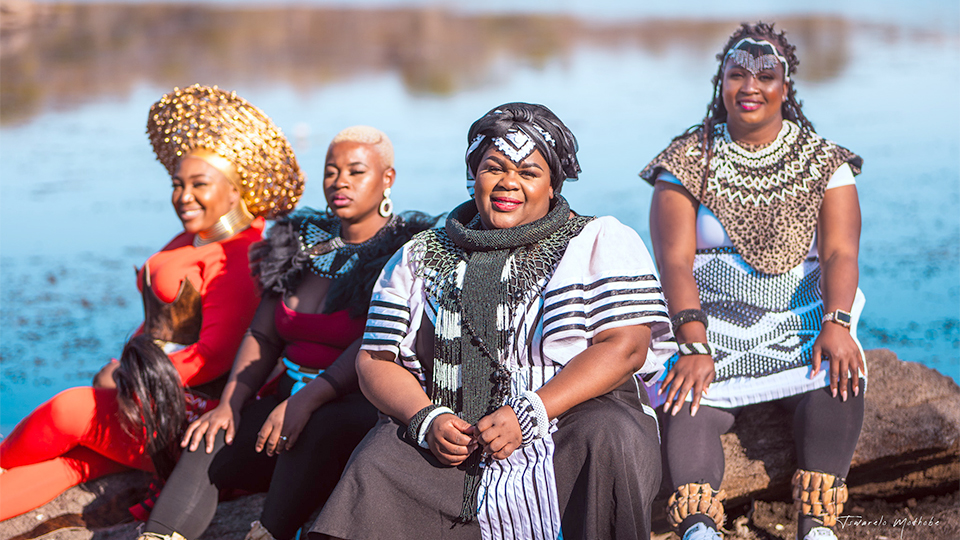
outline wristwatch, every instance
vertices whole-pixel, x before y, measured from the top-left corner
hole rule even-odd
[[[829,313],[825,313],[822,320],[823,323],[829,322],[833,322],[842,326],[845,328],[850,329],[852,325],[852,318],[851,313],[840,309],[834,311]]]

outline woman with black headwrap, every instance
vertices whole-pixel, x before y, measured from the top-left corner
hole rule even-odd
[[[649,536],[649,505],[659,486],[660,470],[656,421],[636,374],[655,375],[672,352],[669,325],[654,265],[637,233],[611,217],[591,218],[575,214],[560,193],[564,179],[577,179],[576,138],[547,107],[510,102],[491,111],[470,127],[466,160],[470,200],[451,211],[444,228],[421,232],[388,262],[375,289],[357,364],[362,391],[385,415],[361,443],[313,529],[313,534],[357,540],[372,538],[559,538],[601,538]]]

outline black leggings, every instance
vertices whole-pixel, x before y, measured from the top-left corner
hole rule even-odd
[[[220,488],[268,492],[260,521],[277,540],[290,540],[315,509],[324,503],[335,486],[352,451],[377,420],[377,411],[358,390],[325,404],[313,413],[292,449],[271,457],[253,450],[260,429],[272,410],[288,396],[292,380],[284,376],[279,393],[249,403],[243,410],[235,438],[231,445],[225,445],[223,429],[218,433],[213,453],[207,455],[203,444],[194,452],[185,451],[163,489],[144,531],[162,534],[178,533],[189,539],[199,538],[215,515]]]
[[[857,397],[853,395],[851,381],[847,401],[832,397],[829,386],[775,401],[793,418],[793,432],[799,468],[829,473],[843,478],[847,476],[864,418],[864,380],[859,383],[861,391]],[[708,483],[715,489],[719,489],[724,471],[724,456],[720,436],[730,430],[741,408],[725,409],[701,406],[695,416],[691,418],[688,401],[675,417],[665,413],[660,409],[663,426],[663,450],[665,469],[672,490],[689,483]]]

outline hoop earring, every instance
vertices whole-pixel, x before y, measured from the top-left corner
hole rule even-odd
[[[389,197],[391,193],[391,188],[388,187],[384,190],[383,199],[379,206],[379,214],[383,217],[389,217],[393,212],[393,202]]]

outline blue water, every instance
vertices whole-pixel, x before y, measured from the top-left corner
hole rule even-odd
[[[102,364],[117,354],[142,317],[132,269],[179,231],[179,224],[169,205],[169,180],[151,152],[143,130],[149,106],[174,85],[195,82],[158,71],[142,73],[107,90],[100,86],[80,97],[46,100],[34,113],[0,125],[0,432],[5,433],[27,412],[62,388],[86,383]],[[297,78],[289,74],[266,80],[254,70],[211,81],[234,90],[269,113],[291,139],[309,179],[303,204],[324,207],[320,186],[326,142],[341,128],[355,124],[375,124],[393,137],[398,175],[393,197],[398,208],[443,213],[465,198],[463,165],[466,128],[487,109],[506,101],[524,100],[548,104],[571,128],[580,140],[581,181],[566,185],[563,192],[581,214],[613,214],[649,239],[648,216],[651,189],[635,175],[675,135],[701,118],[710,94],[715,52],[724,38],[705,45],[655,47],[635,41],[580,40],[539,56],[485,43],[483,61],[456,71],[443,92],[431,92],[412,84],[408,73],[392,65],[358,70],[342,77]],[[819,76],[804,78],[804,67],[819,65],[801,50],[801,76],[796,80],[805,111],[822,134],[865,157],[864,174],[857,179],[864,219],[860,256],[861,286],[868,299],[859,334],[865,348],[890,347],[903,359],[924,363],[956,379],[960,378],[960,133],[956,128],[960,115],[960,35],[956,2],[927,2],[862,22],[866,8],[835,9],[828,2],[802,4],[824,13],[839,13],[843,31],[835,48],[822,49],[838,58],[817,68]],[[712,18],[749,18],[749,3],[735,2],[724,12],[712,2],[699,3]],[[690,15],[675,8],[627,8],[629,17],[668,16],[681,20]],[[565,13],[582,13],[584,3],[560,2]],[[601,2],[598,15],[616,14],[616,2]],[[301,69],[322,71],[324,58]],[[774,13],[794,13],[802,10],[796,3]],[[109,77],[111,72],[99,65],[97,75]],[[929,29],[920,22],[937,20]]]

